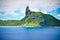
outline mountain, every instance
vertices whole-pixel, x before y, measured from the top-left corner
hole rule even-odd
[[[58,20],[54,17],[50,15],[46,14],[44,14],[41,12],[31,12],[29,16],[25,16],[21,21],[22,21],[22,25],[27,26],[60,26],[60,20]]]
[[[50,15],[42,13],[43,12],[32,12],[29,8],[29,6],[26,7],[26,13],[25,11],[26,16],[21,20],[22,22],[21,21],[22,25],[27,26],[60,26],[60,20],[58,20],[54,17]]]
[[[60,26],[60,20],[58,20],[54,17],[50,15],[46,14],[44,14],[41,12],[30,12],[29,16],[25,16],[22,20],[0,20],[0,26],[32,26],[30,27],[35,26]]]
[[[29,27],[35,26],[33,27],[37,26],[35,27],[42,26],[60,26],[60,20],[59,20],[52,16],[47,14],[45,14],[41,12],[34,12],[29,9],[29,5],[28,7],[27,5],[25,13],[26,15],[23,19],[19,20],[0,20],[0,26],[31,26]]]

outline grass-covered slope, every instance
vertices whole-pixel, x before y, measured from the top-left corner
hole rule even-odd
[[[40,12],[31,12],[31,14],[27,17],[25,17],[25,20],[23,19],[21,19],[25,21],[24,22],[23,24],[27,25],[28,26],[60,26],[60,20],[58,20],[52,16],[50,15],[44,14]]]
[[[57,20],[57,19],[50,15],[44,14],[40,12],[31,12],[29,16],[25,16],[22,20],[0,20],[0,26],[60,26],[60,20]]]

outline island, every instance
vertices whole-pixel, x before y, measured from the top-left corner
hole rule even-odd
[[[19,20],[0,20],[0,26],[32,26],[36,27],[43,26],[60,26],[60,20],[56,19],[54,16],[47,14],[45,14],[41,12],[35,12],[30,10],[28,5],[26,8],[25,15],[25,17],[23,19]]]

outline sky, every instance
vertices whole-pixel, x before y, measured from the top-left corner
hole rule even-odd
[[[39,12],[44,12],[42,13],[51,15],[60,20],[60,0],[0,0],[0,20],[20,20],[25,17],[26,6],[28,5],[30,10],[32,11]]]

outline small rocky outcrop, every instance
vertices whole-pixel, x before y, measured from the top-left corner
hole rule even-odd
[[[29,17],[29,15],[31,12],[29,8],[29,6],[27,6],[26,9],[25,13],[27,17],[28,15]]]

